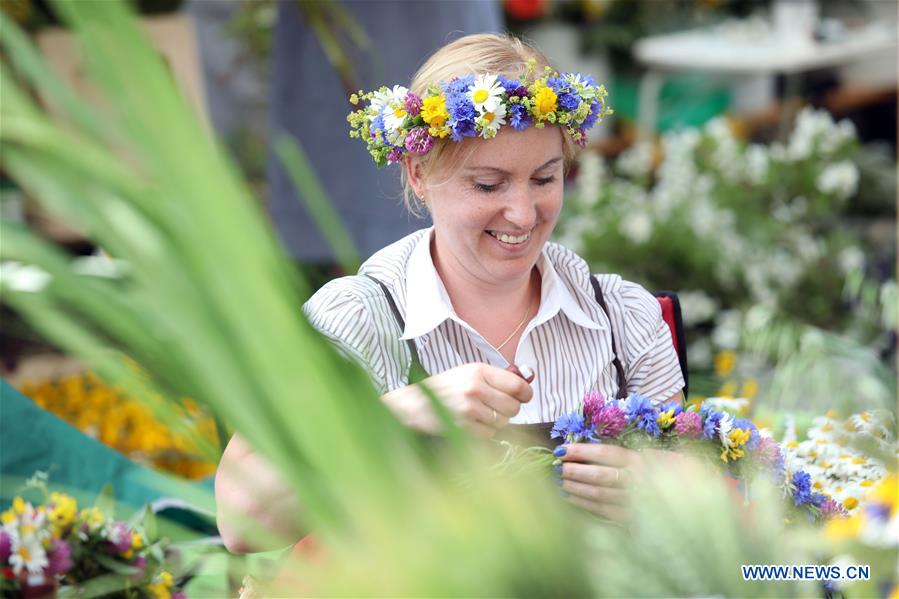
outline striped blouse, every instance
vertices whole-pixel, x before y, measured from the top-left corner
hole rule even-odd
[[[655,400],[665,400],[682,390],[684,382],[668,328],[662,318],[658,301],[642,287],[611,274],[597,276],[609,311],[607,315],[597,302],[589,278],[591,273],[585,261],[573,252],[557,244],[547,242],[537,263],[542,280],[540,309],[525,328],[516,350],[515,363],[528,365],[535,370],[534,396],[510,422],[517,423],[549,422],[579,406],[586,391],[597,390],[612,398],[618,390],[610,330],[614,331],[618,356],[623,364],[628,392],[639,392]],[[377,252],[360,267],[359,275],[334,279],[321,288],[303,307],[312,325],[368,370],[381,393],[407,385],[412,356],[406,340],[412,338],[425,371],[433,375],[467,363],[480,362],[505,368],[509,362],[478,333],[455,314],[450,300],[430,257],[431,227],[413,233]],[[380,286],[363,274],[376,278],[388,287],[406,324],[402,331]]]

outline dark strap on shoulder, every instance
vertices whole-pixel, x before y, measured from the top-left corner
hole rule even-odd
[[[623,367],[617,353],[615,336],[612,328],[610,315],[602,293],[601,287],[596,277],[591,276],[590,281],[593,287],[596,300],[609,319],[610,323],[610,330],[613,358],[612,362],[617,372],[617,379],[618,391],[615,398],[622,399],[627,397],[627,385]]]
[[[417,382],[427,376],[426,372],[422,366],[414,340],[408,338],[406,342],[409,348],[411,355],[411,364],[408,379],[410,384]],[[394,299],[387,286],[380,280],[370,275],[366,274],[362,276],[365,276],[378,284],[387,300],[399,327],[401,335],[405,328],[405,322],[396,304]]]

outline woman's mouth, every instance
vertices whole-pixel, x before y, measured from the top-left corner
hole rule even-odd
[[[519,245],[528,241],[531,235],[531,231],[520,235],[513,235],[497,231],[487,230],[487,233],[502,242],[511,245]]]

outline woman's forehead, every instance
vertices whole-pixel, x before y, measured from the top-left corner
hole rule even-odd
[[[502,131],[494,138],[487,140],[479,139],[473,140],[476,146],[462,167],[464,171],[484,171],[489,170],[511,172],[526,170],[533,170],[554,165],[562,160],[562,133],[557,127],[552,126],[541,129],[531,128],[522,131],[517,131],[511,128]]]

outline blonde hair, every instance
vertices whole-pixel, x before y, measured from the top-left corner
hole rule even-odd
[[[546,66],[552,66],[544,55],[534,47],[511,35],[485,34],[475,34],[462,37],[442,47],[429,57],[412,78],[409,89],[421,97],[432,83],[451,80],[456,77],[471,74],[501,74],[509,78],[522,79],[527,71],[526,62],[533,58],[536,62],[537,73],[541,73]],[[463,163],[471,153],[461,151],[466,144],[445,140],[436,140],[431,150],[424,156],[411,158],[410,163],[420,165],[423,180],[427,180],[437,172],[451,173]],[[404,202],[411,214],[420,215],[420,204],[409,180],[407,163],[403,161],[401,174]],[[574,143],[566,132],[560,128],[563,139],[563,151],[566,165],[574,158]]]

